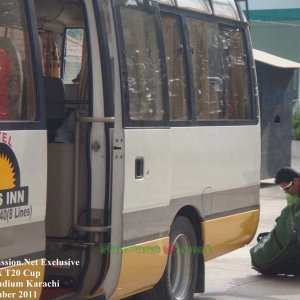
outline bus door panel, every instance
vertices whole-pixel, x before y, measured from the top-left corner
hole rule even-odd
[[[170,179],[171,170],[170,159],[170,130],[168,126],[167,82],[162,51],[162,36],[158,30],[159,14],[158,8],[154,2],[146,1],[138,4],[134,1],[112,1],[113,5],[115,16],[121,72],[122,114],[124,132],[121,146],[125,150],[120,154],[114,151],[113,160],[114,167],[122,160],[124,167],[122,185],[123,192],[122,201],[122,237],[118,244],[111,245],[123,248],[133,246],[141,245],[143,249],[157,246],[159,250],[163,242],[168,243],[169,225]],[[140,290],[154,285],[164,272],[167,256],[159,254],[151,257],[133,249],[133,253],[121,252],[120,269],[120,276],[112,299],[118,299],[130,294],[135,290]],[[129,276],[126,270],[130,269],[133,277]],[[114,226],[111,234],[114,236]],[[111,257],[117,256],[111,252]],[[112,202],[113,206],[118,204]],[[113,182],[113,186],[118,183]]]
[[[90,58],[93,62],[92,66],[89,67],[95,71],[89,73],[90,77],[89,79],[92,83],[89,96],[92,100],[92,110],[90,118],[79,117],[78,119],[81,124],[86,126],[86,147],[88,164],[89,180],[89,187],[90,203],[91,225],[102,225],[105,201],[106,169],[106,139],[104,111],[104,104],[102,76],[100,57],[100,47],[98,39],[94,37],[89,40],[89,46],[91,50],[91,56]],[[86,0],[86,6],[88,17],[88,24],[90,35],[93,32],[97,32],[94,16],[93,4]],[[80,139],[80,136],[76,138]]]
[[[99,250],[99,243],[104,243],[106,237],[109,236],[109,228],[107,223],[108,215],[108,202],[110,183],[110,142],[109,124],[113,124],[114,118],[110,115],[108,118],[105,109],[105,102],[102,70],[101,55],[101,46],[97,34],[97,22],[95,18],[95,8],[92,1],[86,0],[84,4],[86,16],[86,25],[88,29],[86,31],[88,54],[88,72],[87,85],[88,89],[89,109],[83,113],[78,111],[76,117],[75,144],[74,208],[73,221],[73,229],[86,238],[82,245],[86,247],[83,253],[87,254],[84,262],[84,271],[81,275],[82,287],[79,293],[78,297],[88,294],[99,294],[104,293],[99,288],[103,279],[103,272],[107,269],[105,257]],[[86,185],[85,194],[82,196],[82,172],[86,175],[84,179]],[[81,199],[86,199],[83,208]]]
[[[125,146],[125,164],[124,219],[124,233],[133,232],[134,228],[126,229],[127,224],[131,224],[130,220],[126,221],[127,213],[147,211],[151,216],[151,210],[155,207],[165,207],[169,204],[170,194],[170,130],[166,125],[168,121],[167,84],[164,61],[162,54],[162,36],[159,30],[159,9],[154,3],[141,5],[138,10],[134,3],[129,5],[126,1],[119,1],[119,5],[115,7],[118,25],[119,43],[122,55],[123,107]],[[158,230],[145,225],[143,229],[154,232]],[[143,234],[140,226],[135,228],[135,233]],[[124,236],[126,240],[136,237],[132,236]],[[164,213],[164,208],[159,212]]]
[[[167,154],[170,153],[170,133],[168,129],[129,129],[125,131],[125,187],[124,212],[149,209],[149,208],[168,205],[170,194],[169,183],[170,185],[170,160]]]
[[[168,246],[169,225],[170,219],[169,213],[170,193],[170,175],[171,171],[170,158],[170,133],[168,129],[129,129],[124,132],[125,140],[124,177],[123,214],[122,243],[118,246],[124,249],[133,249],[122,252],[120,276],[117,287],[112,299],[119,299],[134,292],[134,291],[151,287],[160,279],[165,269],[168,255],[162,251]],[[130,269],[132,275],[128,277],[128,269]]]

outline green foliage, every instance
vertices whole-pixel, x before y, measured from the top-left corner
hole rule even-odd
[[[296,140],[300,140],[300,112],[298,112],[293,115],[293,139]]]

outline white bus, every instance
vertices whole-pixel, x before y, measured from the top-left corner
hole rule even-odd
[[[255,234],[259,216],[260,130],[256,78],[248,26],[237,1],[227,0],[1,0],[0,5],[0,292],[0,298],[27,299],[121,299],[132,296],[141,299],[192,299],[195,292],[204,292],[204,262],[246,245]]]

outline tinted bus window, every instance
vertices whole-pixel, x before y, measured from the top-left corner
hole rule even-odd
[[[189,40],[191,50],[195,93],[197,113],[196,115],[198,120],[229,119],[235,119],[240,120],[251,119],[251,102],[249,92],[249,71],[247,63],[247,57],[244,46],[243,37],[240,29],[221,28],[216,24],[211,23],[198,20],[188,19],[188,26]]]
[[[225,70],[226,78],[224,76],[227,87],[226,92],[227,106],[226,110],[228,119],[251,119],[251,102],[249,92],[249,72],[247,62],[247,57],[244,46],[242,34],[239,29],[223,28],[220,31],[220,37],[222,44],[223,53],[224,53]]]
[[[28,30],[25,15],[24,1],[10,0],[12,1],[1,1],[0,6],[0,120],[34,120],[36,116],[36,105],[34,87],[33,83],[32,62],[30,46],[28,38]]]
[[[189,116],[188,111],[188,99],[187,86],[186,67],[185,56],[182,37],[180,27],[180,23],[177,17],[169,15],[162,15],[161,19],[162,23],[167,68],[169,94],[170,116],[170,120],[187,120]]]
[[[194,89],[196,101],[196,107],[197,111],[196,113],[197,119],[201,120],[206,119],[213,119],[218,118],[220,108],[213,98],[210,102],[210,94],[209,71],[209,36],[208,31],[216,26],[216,25],[201,21],[197,20],[188,20],[188,29],[190,45],[192,60],[194,83]]]
[[[150,10],[144,11],[131,8],[129,6],[120,8],[122,34],[123,34],[124,50],[126,66],[127,76],[129,108],[129,118],[132,120],[145,120],[158,121],[163,120],[164,115],[163,104],[162,73],[161,63],[156,26],[156,21],[154,13]]]
[[[209,71],[208,81],[209,83],[209,101],[212,107],[216,109],[214,112],[214,117],[217,119],[226,119],[226,112],[225,83],[226,73],[224,73],[224,61],[222,49],[219,42],[219,30],[217,26],[210,26],[208,33],[208,49]]]

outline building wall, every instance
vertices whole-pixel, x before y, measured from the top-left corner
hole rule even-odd
[[[248,0],[248,6],[252,39],[254,47],[260,50],[292,60],[300,62],[300,0],[284,0],[286,1],[278,0]],[[241,2],[242,7],[245,8],[245,3]]]
[[[251,35],[254,48],[294,61],[300,62],[300,0],[248,0],[248,4]],[[300,99],[300,81],[297,70],[293,79],[294,99]],[[298,111],[300,108],[300,104],[298,100],[294,108]],[[244,2],[241,2],[242,8],[246,7]]]
[[[275,9],[287,9],[300,8],[300,5],[299,0],[253,0],[248,0],[248,5],[250,10],[256,10]]]
[[[300,20],[298,21],[289,22],[277,21],[274,22],[270,21],[250,21],[251,34],[254,48],[274,54],[287,59],[300,62]],[[299,16],[300,19],[300,13]]]

